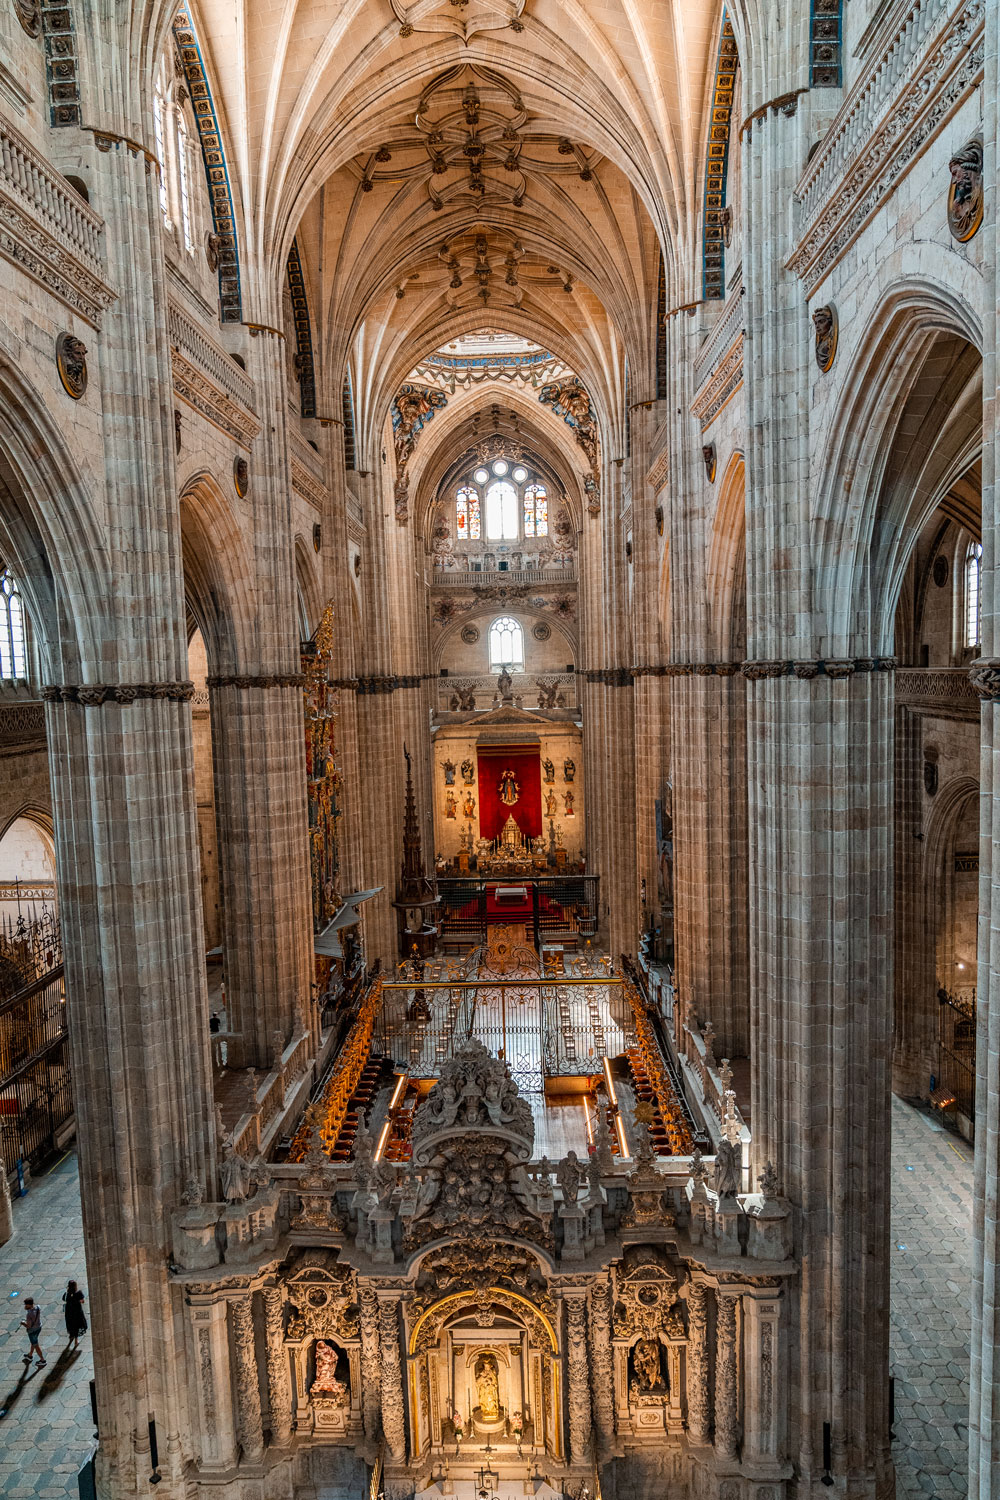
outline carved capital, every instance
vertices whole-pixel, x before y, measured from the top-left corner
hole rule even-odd
[[[969,680],[975,692],[980,699],[990,701],[1000,701],[1000,659],[979,659],[972,664],[969,670]]]
[[[740,669],[743,676],[749,680],[756,681],[771,678],[777,678],[786,675],[788,664],[783,660],[764,660],[752,661],[748,660],[742,663]]]

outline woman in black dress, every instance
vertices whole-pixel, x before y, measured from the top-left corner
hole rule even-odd
[[[84,1292],[77,1287],[75,1280],[70,1280],[63,1298],[66,1328],[73,1349],[77,1349],[80,1336],[87,1331],[88,1325],[83,1310]]]

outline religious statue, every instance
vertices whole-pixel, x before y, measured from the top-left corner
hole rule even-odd
[[[574,1150],[570,1150],[567,1155],[558,1165],[556,1169],[556,1177],[562,1191],[564,1202],[568,1205],[575,1205],[578,1200],[583,1167]]]
[[[724,1138],[718,1144],[716,1150],[713,1186],[718,1198],[734,1197],[740,1192],[741,1180],[741,1164],[739,1146]]]
[[[467,791],[462,805],[463,817],[471,819],[475,816],[476,810],[476,799],[470,791]]]
[[[467,786],[473,785],[475,781],[475,767],[470,758],[463,761],[461,769],[463,779],[463,783]]]
[[[575,779],[575,763],[571,758],[566,758],[564,762],[564,780],[568,783],[572,783]]]
[[[517,803],[520,793],[520,786],[512,769],[508,767],[502,771],[499,782],[499,792],[501,801],[508,806],[512,806]]]
[[[223,1195],[227,1203],[242,1203],[250,1196],[253,1183],[253,1175],[249,1162],[235,1151],[231,1135],[223,1138],[221,1173]]]
[[[339,1354],[335,1347],[323,1339],[318,1339],[315,1346],[316,1374],[311,1387],[311,1394],[332,1398],[337,1405],[346,1405],[348,1401],[348,1385],[337,1377]]]
[[[821,372],[826,373],[832,367],[836,352],[838,339],[838,323],[835,309],[831,303],[817,308],[812,315],[815,331],[814,345],[816,362]]]
[[[717,463],[716,454],[716,448],[714,443],[710,443],[702,446],[702,456],[705,467],[707,479],[710,483],[715,481]]]
[[[633,1348],[633,1362],[638,1389],[643,1392],[652,1392],[662,1389],[662,1378],[660,1344],[656,1338],[648,1337],[639,1340]]]
[[[500,1415],[498,1372],[495,1357],[489,1354],[483,1354],[477,1361],[475,1367],[475,1377],[481,1418],[487,1422],[497,1421]]]
[[[457,801],[453,792],[449,791],[445,800],[445,817],[449,819],[455,819],[457,814]]]
[[[550,819],[554,818],[557,814],[557,805],[556,796],[554,792],[550,790],[546,795],[545,800],[545,816]]]
[[[571,791],[564,792],[565,816],[568,818],[575,816],[574,805],[574,795]]]
[[[444,762],[443,768],[445,781],[446,785],[450,786],[454,785],[456,769],[455,764],[449,760]]]
[[[498,679],[498,691],[502,701],[507,701],[511,699],[513,683],[511,675],[507,667],[504,665]]]
[[[555,776],[555,768],[551,759],[547,757],[542,760],[543,779],[546,783],[550,783],[554,782]]]

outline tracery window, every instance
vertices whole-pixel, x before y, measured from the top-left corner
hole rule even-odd
[[[457,491],[456,504],[456,532],[458,540],[478,540],[481,536],[481,521],[480,500],[478,492],[473,486],[463,486]]]
[[[518,622],[509,616],[503,616],[494,621],[490,628],[489,637],[490,672],[499,671],[504,667],[513,672],[523,671],[524,662],[523,631]]]
[[[0,573],[0,598],[2,602],[0,609],[0,677],[6,680],[27,679],[27,656],[25,632],[25,620],[23,603],[15,578],[5,566]]]
[[[193,252],[193,243],[191,201],[189,179],[188,134],[181,120],[177,127],[177,147],[178,179],[182,227],[184,246],[188,254]]]
[[[524,533],[526,537],[543,536],[548,534],[547,494],[545,486],[539,483],[532,483],[525,488],[523,505],[524,521]]]
[[[159,201],[165,227],[171,227],[168,192],[164,120],[164,100],[158,82],[154,92],[153,108],[154,118],[154,131],[156,155],[161,167],[159,174]]]
[[[518,506],[517,493],[513,485],[504,479],[491,484],[486,494],[486,536],[492,540],[516,540],[518,536]]]
[[[965,566],[965,646],[970,647],[978,646],[981,638],[981,569],[982,547],[978,542],[971,542],[967,550]]]

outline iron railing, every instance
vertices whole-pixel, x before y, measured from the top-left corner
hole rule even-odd
[[[44,909],[29,921],[20,916],[14,924],[6,920],[0,933],[0,1154],[8,1173],[13,1174],[20,1162],[34,1168],[55,1151],[58,1133],[73,1114],[68,1057],[61,943],[58,922],[51,910]]]
[[[490,925],[521,925],[527,928],[536,950],[544,943],[557,943],[562,939],[594,939],[599,927],[599,875],[576,875],[536,877],[512,874],[487,878],[475,875],[464,877],[439,877],[437,884],[442,938],[446,941],[486,944]],[[498,887],[524,887],[527,899],[520,907],[504,910],[496,905],[495,894]]]
[[[976,990],[970,989],[953,993],[941,987],[937,994],[939,1005],[939,1072],[936,1096],[943,1101],[949,1095],[953,1096],[955,1108],[973,1123],[975,1116],[976,1045]]]

